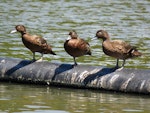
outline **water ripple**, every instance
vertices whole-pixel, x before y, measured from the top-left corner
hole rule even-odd
[[[133,1],[125,1],[123,2],[118,0],[114,1],[108,0],[107,1],[103,0],[99,1],[95,0],[91,2],[90,0],[74,1],[63,0],[59,1],[37,0],[38,1],[30,0],[22,0],[8,1],[10,2],[4,0],[0,5],[0,16],[1,14],[0,22],[0,26],[2,26],[0,32],[0,37],[1,57],[16,57],[26,59],[31,59],[32,54],[29,50],[24,47],[21,41],[20,34],[8,34],[13,29],[15,25],[22,24],[26,26],[28,31],[32,34],[37,34],[42,36],[47,39],[48,43],[53,46],[53,50],[57,52],[58,56],[50,58],[51,56],[45,55],[47,61],[64,62],[68,63],[72,62],[72,58],[64,51],[63,44],[67,37],[68,32],[74,28],[82,39],[83,38],[89,42],[91,46],[93,55],[92,57],[82,57],[77,59],[80,64],[112,66],[111,64],[114,64],[116,60],[112,58],[108,57],[102,52],[101,43],[102,41],[97,40],[93,41],[89,40],[95,35],[96,31],[100,29],[104,29],[108,31],[112,39],[121,39],[126,41],[132,44],[137,46],[139,50],[143,53],[143,56],[135,59],[128,60],[126,66],[127,68],[131,67],[150,69],[150,43],[150,33],[149,31],[150,27],[149,23],[150,23],[149,17],[150,19],[150,6],[149,8],[150,3],[148,0],[140,1],[139,0]],[[39,54],[36,55],[39,57]]]

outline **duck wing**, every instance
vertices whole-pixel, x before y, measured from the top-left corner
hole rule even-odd
[[[43,45],[47,45],[47,41],[43,38],[41,36],[33,35],[31,36],[33,37],[31,37],[33,41],[32,42],[37,45],[42,46]]]
[[[81,39],[77,38],[79,39],[71,39],[65,42],[67,43],[63,44],[66,46],[64,46],[69,52],[71,48],[73,50],[71,51],[76,51],[76,52],[84,54],[88,54],[91,55],[90,47],[89,42],[88,44],[85,40]]]
[[[117,52],[124,53],[128,53],[130,50],[134,48],[135,47],[133,47],[128,43],[124,41],[120,40],[114,40],[111,42],[113,49]]]
[[[90,44],[83,39],[79,39],[80,41],[78,42],[80,42],[78,47],[84,51],[86,51],[84,52],[90,55],[91,55],[91,53]]]

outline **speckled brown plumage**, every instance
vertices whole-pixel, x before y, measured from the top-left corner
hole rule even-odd
[[[77,33],[75,31],[71,31],[70,33],[69,31],[69,38],[65,41],[64,46],[66,52],[74,58],[74,65],[77,65],[75,58],[78,57],[85,55],[91,55],[91,52],[89,43],[82,39],[78,37]]]
[[[35,52],[37,52],[41,53],[42,57],[41,55],[41,60],[43,60],[43,54],[51,54],[56,55],[52,50],[50,45],[48,45],[46,40],[43,38],[39,36],[35,35],[30,35],[30,34],[26,32],[26,28],[22,25],[18,25],[14,28],[16,28],[15,30],[11,31],[11,33],[18,32],[20,32],[22,36],[22,41],[26,48],[27,47],[33,54],[33,60],[35,60]]]
[[[116,58],[117,58],[117,62],[116,67],[118,67],[119,58],[120,59],[124,60],[123,61],[122,67],[124,67],[125,61],[126,59],[140,56],[143,55],[135,48],[137,47],[132,46],[126,42],[125,42],[121,40],[110,40],[110,38],[107,32],[103,30],[98,30],[96,34],[97,39],[98,38],[101,38],[103,41],[102,45],[103,51],[106,55]]]

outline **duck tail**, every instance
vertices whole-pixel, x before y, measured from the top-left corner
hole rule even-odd
[[[46,47],[44,52],[45,54],[49,54],[56,55],[54,51],[53,53],[51,46],[50,45],[46,45],[48,46]]]
[[[141,51],[140,53],[135,47],[133,48],[129,51],[129,52],[132,57],[137,57],[142,55]]]
[[[92,55],[91,51],[88,51],[87,53],[88,55]]]
[[[50,54],[56,55],[55,52],[51,51]]]
[[[135,51],[131,54],[133,54],[133,56],[137,56],[137,57],[142,55],[142,53],[137,51]]]

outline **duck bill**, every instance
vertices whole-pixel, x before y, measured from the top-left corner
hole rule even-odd
[[[91,38],[91,40],[96,40],[97,39],[96,35],[95,37]]]
[[[67,39],[68,40],[72,39],[71,38],[70,34]]]
[[[18,30],[13,30],[9,33],[16,33],[17,31]]]

